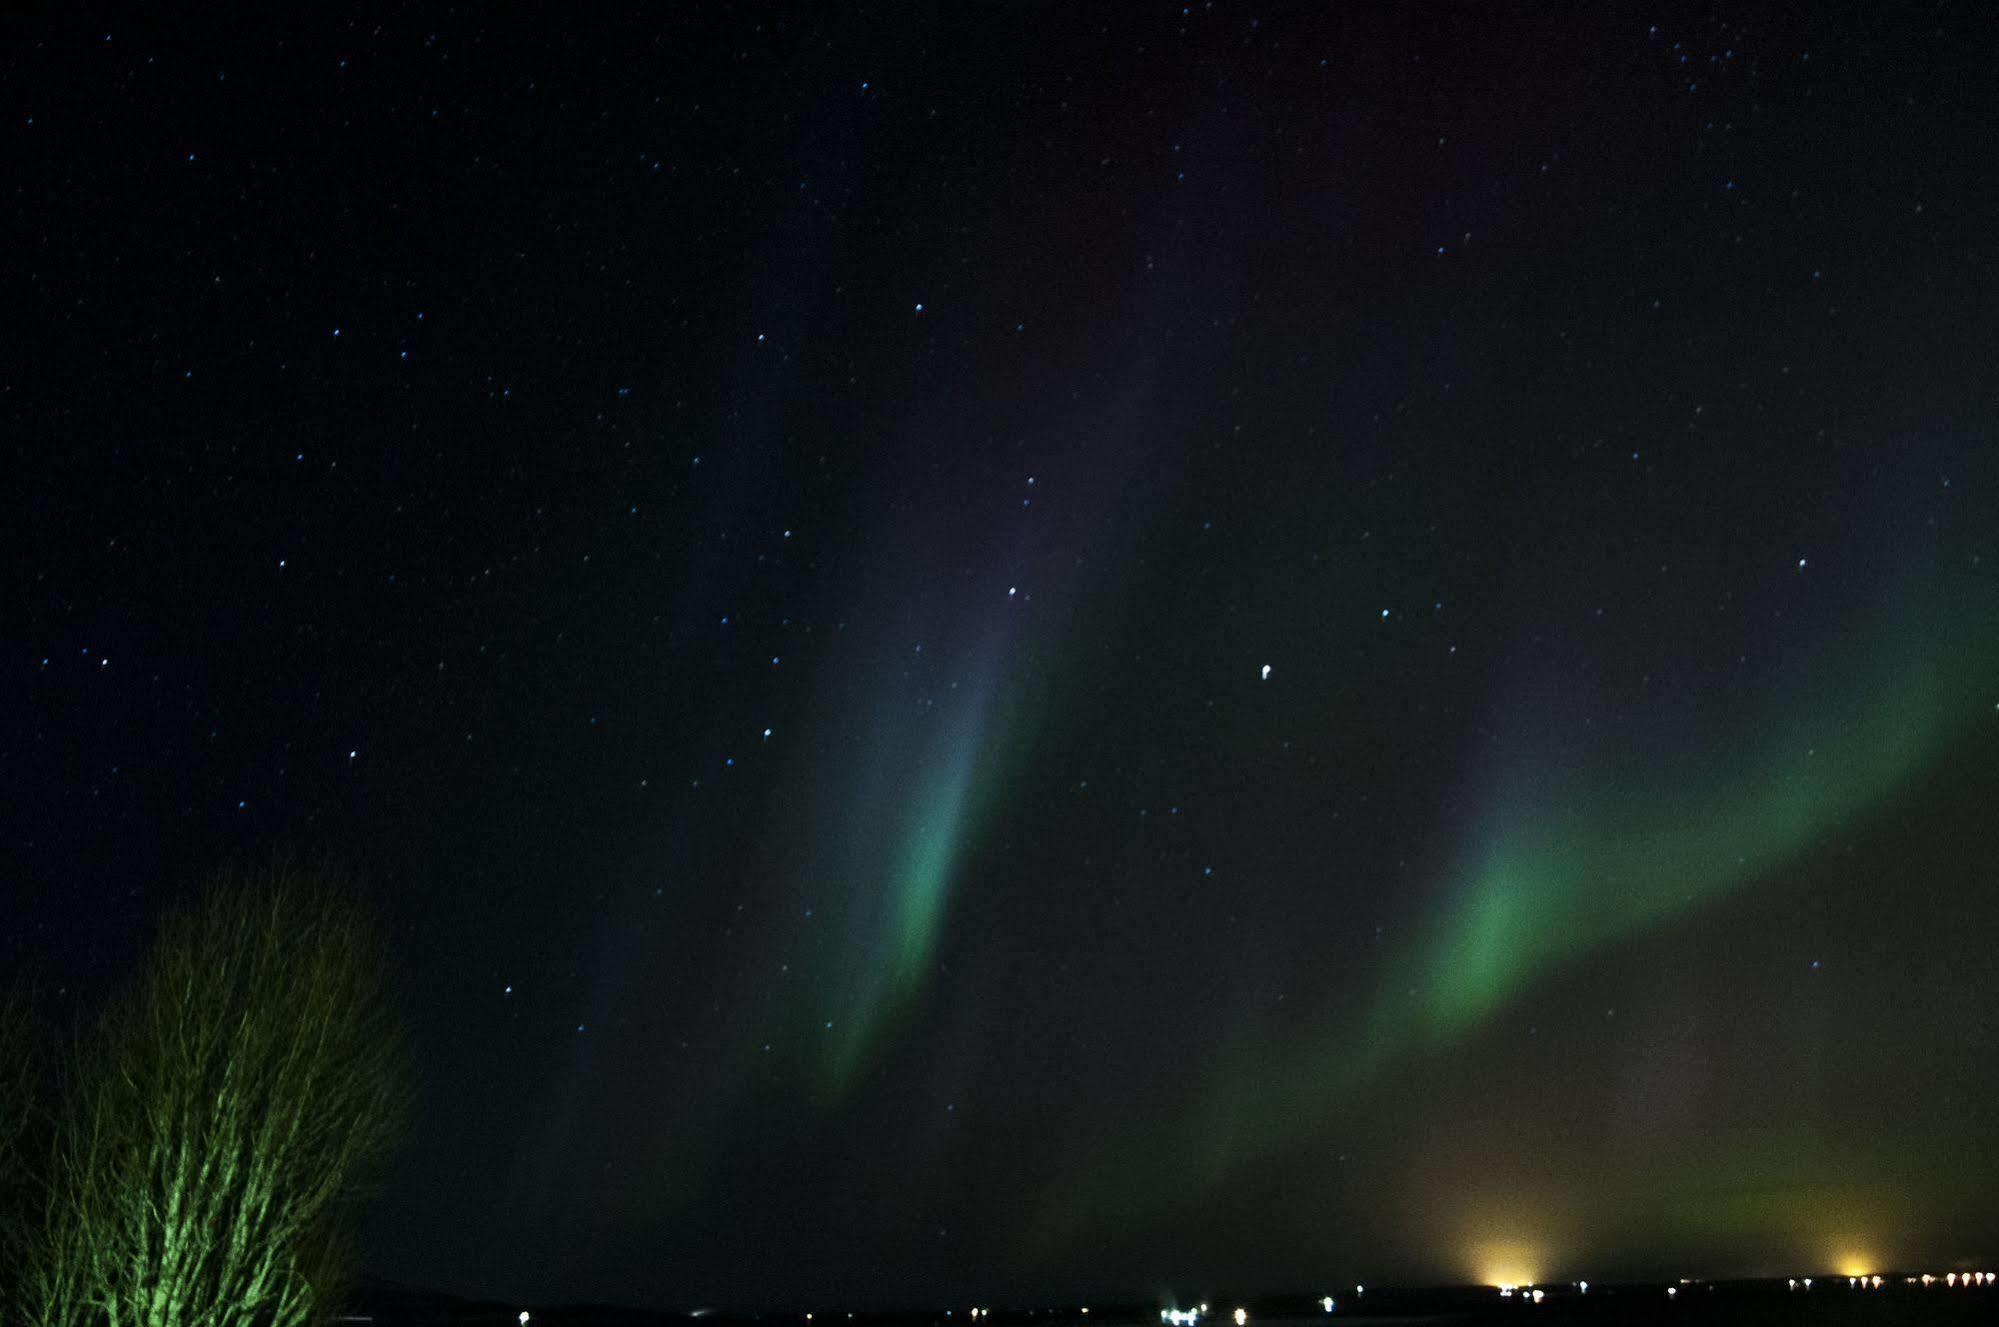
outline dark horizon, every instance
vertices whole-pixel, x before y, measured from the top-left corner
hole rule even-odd
[[[0,415],[11,449],[0,666],[4,671],[1,980],[32,979],[58,1027],[125,981],[163,910],[224,866],[325,858],[355,872],[386,918],[420,1081],[409,1136],[354,1219],[360,1265],[397,1282],[537,1304],[1047,1303],[1182,1284],[1443,1283],[1999,1263],[1999,889],[1990,837],[1999,780],[1999,198],[1994,14],[1970,3],[1851,20],[1782,6],[1535,9],[1195,5],[844,10],[738,6],[487,20],[417,3],[380,15],[129,26],[91,16],[25,20],[0,55],[8,188]]]
[[[1945,1321],[1953,1311],[1986,1309],[1999,1289],[1999,1272],[1966,1272],[1961,1286],[1953,1273],[1885,1269],[1866,1278],[1800,1269],[1790,1276],[1714,1280],[1690,1277],[1551,1281],[1528,1285],[1459,1282],[1431,1284],[1325,1284],[1316,1292],[1234,1294],[1205,1290],[1177,1293],[1162,1288],[1148,1298],[1096,1298],[1002,1304],[863,1304],[814,1307],[801,1303],[751,1310],[719,1305],[639,1308],[602,1302],[546,1304],[447,1294],[428,1288],[366,1278],[355,1294],[355,1309],[374,1322],[435,1321],[441,1312],[455,1322],[515,1320],[525,1308],[533,1321],[632,1320],[771,1321],[885,1323],[971,1321],[1025,1324],[1054,1319],[1079,1327],[1091,1322],[1167,1324],[1169,1312],[1189,1314],[1186,1323],[1228,1324],[1239,1307],[1256,1323],[1320,1321],[1337,1312],[1342,1319],[1482,1317],[1530,1303],[1553,1313],[1564,1307],[1607,1318],[1653,1317],[1657,1308],[1740,1316],[1745,1304],[1769,1306],[1782,1301],[1793,1313],[1811,1306],[1883,1306],[1915,1302]]]

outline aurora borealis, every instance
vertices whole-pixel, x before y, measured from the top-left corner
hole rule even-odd
[[[1754,11],[1243,10],[1219,4],[817,13],[793,6],[534,20],[406,10],[379,25],[153,31],[54,21],[0,58],[11,179],[0,407],[16,449],[1,663],[20,697],[0,729],[12,899],[0,959],[60,1027],[118,985],[163,906],[219,867],[297,854],[351,865],[389,919],[422,1086],[409,1140],[362,1211],[359,1250],[375,1276],[509,1302],[795,1310],[1319,1291],[1326,1284],[1827,1273],[1998,1261],[1999,1061],[1987,1052],[1999,1003],[1999,378],[1992,16],[1970,5],[1846,22]]]
[[[1327,1113],[1323,1102],[1350,1102],[1401,1061],[1428,1049],[1452,1050],[1525,994],[1600,947],[1673,923],[1735,890],[1752,888],[1836,833],[1866,826],[1916,780],[1985,737],[1991,718],[1985,698],[1999,669],[1999,604],[1966,614],[1938,611],[1936,603],[1979,603],[1974,588],[1943,579],[1907,592],[1899,619],[1876,625],[1863,650],[1833,646],[1755,704],[1770,711],[1736,731],[1776,735],[1769,747],[1749,750],[1716,732],[1670,756],[1665,743],[1644,763],[1619,750],[1589,750],[1568,759],[1537,750],[1517,780],[1532,790],[1496,799],[1504,834],[1471,844],[1462,875],[1447,885],[1411,944],[1383,962],[1393,976],[1357,1016],[1332,1025],[1274,1062],[1232,1066],[1175,1134],[1134,1144],[1134,1166],[1091,1177],[1101,1220],[1142,1192],[1150,1202],[1226,1180],[1234,1168],[1306,1137]],[[1488,1256],[1476,1252],[1456,1269],[1474,1279],[1532,1282],[1536,1272],[1480,1270]],[[1162,1177],[1151,1157],[1186,1158],[1186,1170]],[[1695,1228],[1720,1224],[1719,1214],[1701,1206],[1687,1222]],[[1767,1226],[1789,1232],[1789,1223],[1774,1210],[1763,1213]],[[1526,1265],[1549,1261],[1544,1237]],[[1273,1085],[1244,1091],[1243,1079]]]

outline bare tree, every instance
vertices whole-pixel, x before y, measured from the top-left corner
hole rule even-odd
[[[192,906],[170,914],[133,990],[112,1005],[62,1124],[42,1240],[29,1267],[29,1314],[37,1327],[299,1327],[325,1312],[332,1289],[340,1208],[369,1167],[393,1143],[407,1096],[400,1039],[388,1009],[383,938],[349,888],[323,870],[280,870],[255,878],[222,877]]]
[[[35,1210],[31,1177],[32,1138],[39,1115],[35,1094],[36,1065],[28,1004],[18,995],[0,1001],[0,1323],[13,1320],[28,1248],[24,1234],[32,1227]]]
[[[0,1000],[0,1203],[12,1196],[26,1174],[26,1149],[30,1123],[35,1110],[34,1089],[35,1068],[27,1004],[17,997]]]

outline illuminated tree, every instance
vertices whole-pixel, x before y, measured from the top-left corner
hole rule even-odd
[[[26,1172],[26,1140],[34,1104],[34,1067],[26,1006],[17,999],[0,1002],[0,1195],[12,1196]]]
[[[255,879],[221,878],[194,905],[169,915],[133,989],[111,1006],[61,1122],[43,1229],[27,1268],[26,1311],[33,1327],[298,1327],[326,1312],[338,1264],[337,1219],[357,1182],[393,1142],[406,1097],[400,1041],[388,1012],[382,936],[350,892],[324,871],[283,870]]]
[[[28,1247],[24,1233],[32,1226],[36,1209],[31,1178],[31,1137],[38,1118],[35,1094],[35,1064],[27,1006],[22,1000],[12,999],[0,1003],[0,1322],[10,1322],[15,1315],[14,1304]]]

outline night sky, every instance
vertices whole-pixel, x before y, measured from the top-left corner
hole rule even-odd
[[[0,51],[0,427],[6,439],[0,542],[0,958],[69,1018],[124,979],[162,909],[219,867],[328,856],[361,875],[390,922],[420,1087],[414,1127],[359,1226],[364,1263],[380,1275],[460,1293],[657,1306],[1029,1303],[1390,1282],[1929,1268],[1999,1254],[1999,152],[1998,32],[1986,4],[1874,5],[1866,21],[1799,20],[1796,6],[1131,5],[651,6],[557,23],[392,5],[353,21],[132,28],[101,14],[11,25]]]

